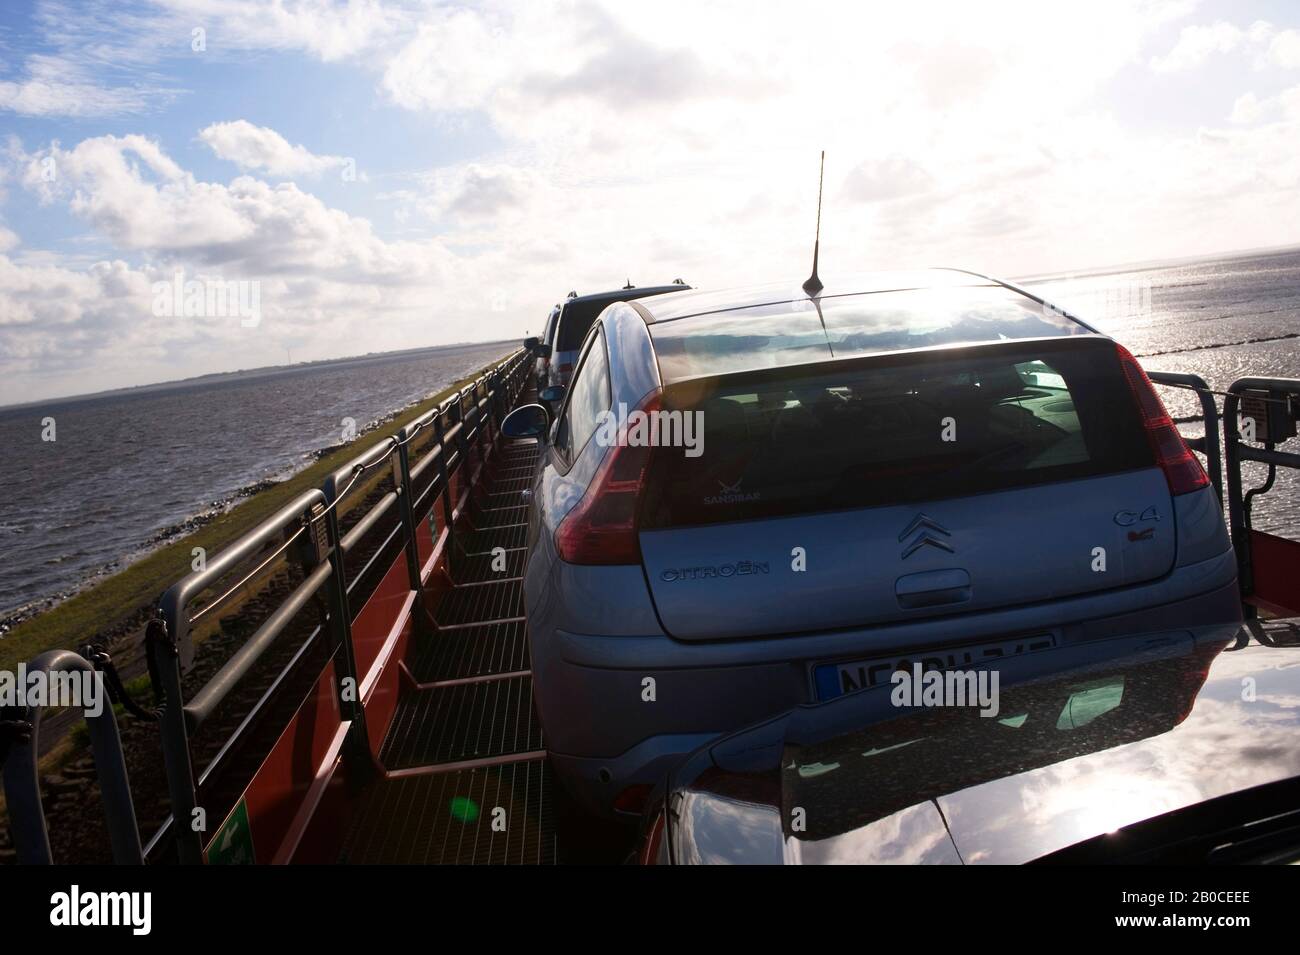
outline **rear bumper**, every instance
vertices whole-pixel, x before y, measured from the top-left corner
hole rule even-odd
[[[680,758],[710,739],[814,700],[809,668],[816,662],[859,659],[924,648],[1005,639],[1037,632],[1052,632],[1061,645],[1119,636],[1189,631],[1206,640],[1230,638],[1242,620],[1233,553],[1229,551],[1200,564],[1178,569],[1168,580],[1215,582],[1215,586],[1171,603],[1153,604],[1148,586],[1145,607],[1115,612],[1117,593],[939,621],[799,637],[690,644],[665,637],[606,637],[555,630],[531,637],[536,699],[556,772],[574,797],[590,810],[609,816],[614,797],[628,786],[658,783]],[[1104,612],[1087,618],[1078,604],[1092,605]]]

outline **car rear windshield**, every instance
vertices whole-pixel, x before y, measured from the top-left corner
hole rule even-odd
[[[999,286],[918,289],[825,297],[815,302],[806,299],[687,317],[649,325],[664,382],[693,377],[938,346],[1089,334],[1089,330],[1065,315],[1022,294]]]
[[[680,448],[659,448],[653,456],[641,521],[644,528],[694,525],[913,502],[1023,487],[1152,466],[1153,461],[1112,343],[1100,338],[1063,342],[1014,343],[870,358],[689,381],[666,389],[665,409],[695,411],[702,439],[690,455]]]
[[[588,302],[573,302],[565,304],[559,320],[556,345],[556,351],[576,351],[581,345],[592,325],[600,314],[611,302],[607,299]]]
[[[576,299],[565,303],[560,318],[556,351],[575,351],[580,347],[592,325],[606,307],[618,301],[627,301],[687,290],[687,286],[671,285],[654,287],[626,289],[625,294],[600,296],[587,301]]]

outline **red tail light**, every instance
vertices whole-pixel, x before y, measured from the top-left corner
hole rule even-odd
[[[562,363],[557,366],[557,373],[560,375],[566,375],[572,372],[574,365],[571,363]]]
[[[653,788],[652,784],[635,784],[625,788],[618,793],[613,802],[613,806],[616,811],[639,815],[644,812]]]
[[[589,565],[639,564],[641,560],[637,531],[637,510],[653,448],[649,446],[627,446],[625,424],[620,428],[616,444],[607,450],[583,498],[566,516],[556,530],[555,541],[560,558],[570,563]],[[655,393],[637,409],[647,413],[658,410],[660,397]]]
[[[1183,440],[1147,375],[1135,358],[1122,346],[1116,345],[1118,356],[1156,460],[1166,477],[1171,494],[1176,495],[1188,493],[1208,486],[1209,480],[1200,462]]]
[[[660,850],[666,827],[666,813],[661,809],[656,813],[647,833],[638,857],[638,863],[642,865],[654,865],[659,861]]]

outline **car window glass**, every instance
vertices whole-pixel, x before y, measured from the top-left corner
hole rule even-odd
[[[1113,349],[1098,345],[1042,352],[1042,345],[1026,344],[1021,350],[893,357],[887,362],[804,370],[797,365],[779,374],[729,376],[702,387],[670,387],[665,400],[668,408],[697,412],[705,455],[656,455],[643,501],[643,528],[681,527],[790,516],[828,510],[886,506],[951,496],[955,485],[967,494],[1007,490],[1124,471],[1151,465],[1150,449],[1136,419]]]
[[[566,460],[572,461],[583,448],[598,425],[600,414],[610,408],[611,401],[607,362],[603,332],[598,328],[590,341],[573,380],[571,392],[557,431],[556,445]]]
[[[828,297],[813,304],[781,302],[672,320],[649,325],[665,383],[693,377],[935,347],[1016,339],[1065,337],[1090,334],[1089,329],[1026,296],[1000,287],[918,290]],[[1046,378],[1039,384],[1053,387]]]
[[[1123,701],[1124,679],[1122,675],[1115,678],[1085,686],[1072,688],[1072,691],[1058,718],[1057,729],[1064,730],[1081,728],[1099,717],[1119,707]]]

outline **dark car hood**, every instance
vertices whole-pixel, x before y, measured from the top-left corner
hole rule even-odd
[[[688,762],[672,795],[674,859],[685,862],[890,863],[1017,863],[1035,860],[1074,844],[1217,797],[1300,775],[1300,649],[1247,640],[1199,642],[1189,634],[1156,647],[1099,660],[1002,687],[999,716],[985,719],[972,709],[897,710],[888,701],[888,687],[817,707],[803,707],[753,730],[730,737]]]

